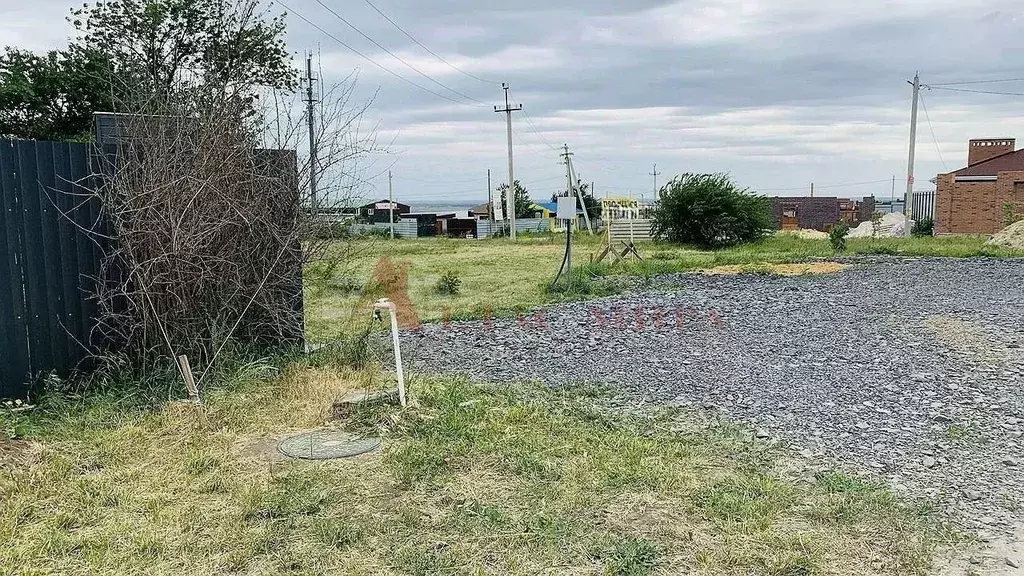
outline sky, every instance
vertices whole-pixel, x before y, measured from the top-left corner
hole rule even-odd
[[[488,168],[495,187],[508,179],[505,118],[492,107],[504,103],[501,82],[509,83],[512,104],[522,104],[523,112],[513,112],[515,174],[537,201],[566,187],[560,147],[569,146],[579,178],[594,183],[596,194],[652,196],[656,186],[684,172],[728,172],[739,185],[769,195],[807,195],[812,181],[818,196],[889,198],[894,175],[897,196],[905,190],[911,101],[909,81],[919,69],[924,89],[919,117],[915,190],[931,190],[930,177],[965,166],[969,138],[1019,137],[1024,148],[1024,4],[1019,0],[692,0],[586,0],[491,2],[484,0],[287,0],[271,5],[271,12],[288,14],[288,43],[299,63],[305,50],[314,50],[326,86],[357,71],[356,100],[373,100],[363,123],[375,127],[382,150],[364,160],[365,197],[387,197],[388,169],[392,170],[395,199],[414,205],[486,202]],[[63,19],[71,4],[64,0],[0,1],[0,44],[40,50],[65,45],[71,30]],[[978,84],[951,84],[1017,78],[1021,81]],[[961,90],[1011,92],[1017,95],[986,94]]]

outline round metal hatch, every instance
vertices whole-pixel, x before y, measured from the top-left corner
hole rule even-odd
[[[311,460],[326,460],[352,457],[376,450],[381,444],[381,439],[373,437],[361,437],[344,431],[325,429],[303,433],[284,439],[279,443],[278,448],[281,453],[290,457]]]

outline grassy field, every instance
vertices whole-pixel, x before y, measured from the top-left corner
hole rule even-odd
[[[592,294],[557,294],[548,290],[561,262],[564,251],[564,237],[525,238],[514,244],[506,240],[473,241],[438,238],[390,241],[382,240],[367,241],[365,246],[344,270],[307,283],[307,327],[313,339],[333,337],[351,328],[350,320],[368,315],[367,305],[374,299],[383,295],[379,290],[367,290],[375,267],[382,257],[405,269],[408,280],[408,295],[421,321],[434,321],[446,318],[479,317],[489,311],[499,314],[520,311],[566,298],[585,297]],[[730,265],[753,266],[765,263],[782,263],[835,256],[827,240],[806,240],[787,235],[770,237],[759,243],[715,251],[705,251],[670,245],[647,244],[640,247],[644,262],[628,264],[588,264],[589,258],[600,250],[599,239],[580,234],[573,258],[584,278],[621,275],[648,276],[656,274],[689,271]],[[1024,256],[1024,252],[985,246],[986,237],[948,237],[944,238],[850,239],[847,254],[896,254],[920,256]],[[460,293],[455,296],[437,293],[435,286],[442,275],[453,271],[462,281]],[[614,289],[614,285],[595,290],[598,296]]]
[[[413,383],[415,405],[405,410],[383,404],[362,409],[336,426],[379,432],[385,440],[383,452],[347,461],[315,463],[271,461],[272,437],[325,424],[333,398],[348,391],[379,385],[383,377],[368,370],[355,372],[303,361],[283,368],[259,363],[243,366],[207,396],[204,426],[191,406],[150,404],[136,397],[111,392],[81,400],[50,400],[12,424],[30,439],[0,445],[0,574],[592,574],[631,575],[692,573],[797,576],[816,574],[922,574],[936,546],[947,538],[927,509],[904,504],[875,483],[833,470],[810,471],[745,431],[676,411],[624,415],[609,410],[607,392],[582,385],[554,392],[527,384],[485,389],[460,380],[440,379]]]
[[[325,352],[318,357],[266,360],[226,367],[205,394],[205,411],[166,399],[185,396],[174,377],[139,387],[137,381],[86,396],[50,395],[31,412],[0,411],[0,574],[593,574],[630,575],[694,573],[793,576],[820,574],[925,574],[936,549],[957,539],[925,505],[901,501],[885,488],[859,476],[809,465],[742,429],[676,410],[638,413],[614,408],[608,391],[581,384],[556,391],[521,382],[494,389],[439,375],[412,382],[413,405],[404,410],[387,404],[370,405],[341,420],[332,420],[332,401],[351,391],[381,387],[392,378],[371,366],[355,369]],[[388,292],[368,280],[376,269],[403,270],[409,301],[423,320],[514,311],[562,299],[595,295],[554,293],[547,289],[563,253],[558,239],[528,238],[518,243],[435,239],[365,242],[348,268],[310,270],[306,299],[310,334],[323,337],[342,334],[369,318],[367,303]],[[833,255],[826,242],[777,236],[757,245],[712,252],[653,245],[642,246],[645,262],[620,266],[584,265],[584,276],[643,275],[727,266],[760,270],[766,265]],[[286,434],[326,425],[382,435],[382,451],[352,460],[327,463],[292,462],[273,457],[275,441]],[[849,252],[968,256],[1015,256],[986,248],[981,238],[851,241]],[[463,280],[459,295],[439,295],[435,283],[449,270]],[[577,246],[578,263],[599,247],[586,237]]]

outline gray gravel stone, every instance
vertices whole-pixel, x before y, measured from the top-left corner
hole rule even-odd
[[[1024,457],[1020,436],[1024,423],[1024,356],[1009,344],[1024,341],[1024,260],[872,257],[849,259],[854,267],[841,273],[811,277],[668,275],[638,287],[642,292],[551,307],[526,318],[427,325],[404,338],[413,369],[462,372],[486,381],[540,380],[558,387],[574,381],[608,382],[638,404],[702,406],[789,445],[809,447],[836,464],[870,470],[887,479],[894,476],[910,495],[937,500],[943,507],[975,520],[984,517],[998,530],[1008,526],[1024,475]],[[899,465],[914,453],[934,459],[934,469]],[[961,498],[969,490],[987,495],[984,499]]]

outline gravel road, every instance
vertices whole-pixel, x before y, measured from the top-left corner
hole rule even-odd
[[[652,286],[628,295],[543,309],[521,320],[483,321],[428,325],[409,339],[414,368],[465,372],[484,380],[539,379],[555,384],[573,380],[605,381],[620,387],[632,401],[690,406],[749,424],[759,437],[789,445],[811,468],[839,462],[881,476],[905,494],[932,499],[966,527],[1005,533],[1024,517],[1024,446],[1024,260],[986,259],[912,259],[879,257],[849,260],[853,267],[835,274],[795,277],[756,275],[718,276],[684,274],[659,277]]]

